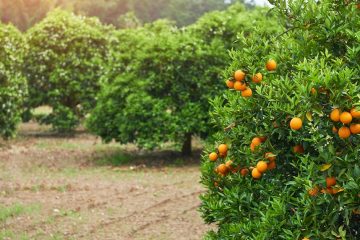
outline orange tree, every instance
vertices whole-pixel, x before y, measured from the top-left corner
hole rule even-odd
[[[45,118],[40,121],[52,124],[54,129],[60,131],[69,131],[75,128],[87,113],[95,104],[95,96],[99,88],[99,80],[103,73],[105,61],[107,57],[108,35],[110,29],[104,26],[95,18],[87,18],[63,11],[55,10],[48,15],[44,20],[29,30],[26,34],[26,39],[30,48],[25,57],[23,71],[29,83],[29,99],[26,104],[28,109],[35,108],[41,105],[48,105],[53,108],[53,112]]]
[[[351,1],[326,0],[322,1],[311,0],[306,2],[278,0],[271,3],[275,5],[271,12],[278,15],[279,23],[287,28],[282,34],[266,39],[257,37],[243,38],[240,42],[240,50],[232,53],[233,62],[224,73],[227,85],[230,89],[225,95],[216,97],[212,102],[213,108],[211,118],[216,127],[222,129],[214,135],[214,142],[207,145],[202,166],[202,183],[209,189],[201,196],[202,202],[201,211],[206,222],[218,224],[218,230],[209,232],[205,239],[360,239],[360,100],[359,68],[360,56],[360,11],[357,5]]]
[[[245,12],[244,7],[237,5],[228,10],[206,15],[197,23],[184,29],[178,29],[168,22],[164,21],[158,21],[140,28],[117,31],[114,35],[117,40],[111,48],[111,55],[108,74],[104,76],[103,88],[99,96],[96,108],[92,112],[88,122],[89,129],[107,141],[115,140],[121,143],[131,142],[145,148],[152,148],[160,146],[165,142],[174,142],[182,147],[182,152],[186,155],[191,154],[191,137],[195,135],[205,137],[210,133],[208,113],[210,107],[208,100],[222,90],[220,71],[230,60],[226,49],[236,46],[236,36],[238,31],[244,31],[249,34],[254,26],[262,26],[258,16],[264,10]],[[252,15],[257,16],[252,23],[244,24]],[[239,24],[237,29],[229,19],[233,17]],[[268,32],[273,32],[276,27],[270,27]],[[237,18],[240,14],[248,17]],[[269,20],[272,24],[274,19]]]
[[[25,48],[25,42],[20,32],[14,26],[0,24],[0,136],[7,138],[12,137],[15,135],[17,123],[21,120],[20,116],[22,112],[22,103],[27,91],[26,83],[25,79],[21,73],[21,69],[20,69],[23,59],[23,55]]]

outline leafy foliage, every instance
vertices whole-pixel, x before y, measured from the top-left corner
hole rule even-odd
[[[95,133],[107,141],[114,139],[122,143],[134,142],[141,147],[152,148],[159,146],[164,142],[171,141],[183,145],[183,152],[192,135],[206,137],[211,130],[208,117],[209,104],[208,99],[220,93],[222,88],[219,75],[220,69],[225,67],[229,59],[226,47],[231,46],[239,29],[224,25],[231,17],[240,14],[249,15],[259,10],[255,10],[248,13],[244,12],[244,7],[238,5],[234,10],[233,8],[220,15],[224,17],[221,21],[214,15],[206,16],[210,20],[217,18],[212,23],[211,30],[203,29],[203,31],[219,31],[230,32],[233,37],[229,38],[225,35],[212,36],[210,41],[208,36],[197,32],[197,29],[201,29],[205,20],[199,21],[199,26],[195,25],[181,30],[166,21],[158,21],[142,28],[122,30],[118,31],[117,37],[118,41],[112,49],[111,60],[108,73],[104,82],[102,92],[99,97],[97,107],[92,113],[87,126]],[[248,30],[253,27],[254,22],[245,26],[241,25],[242,29]]]
[[[201,209],[204,219],[209,223],[216,222],[219,226],[218,232],[209,232],[205,239],[359,239],[360,173],[360,136],[354,133],[348,138],[343,139],[333,130],[348,125],[331,121],[329,117],[331,111],[335,108],[347,111],[360,105],[359,65],[360,55],[359,41],[360,11],[354,3],[334,0],[316,1],[307,1],[305,6],[302,1],[279,1],[271,1],[276,7],[270,11],[278,16],[280,23],[288,29],[282,34],[267,38],[260,38],[261,32],[254,33],[251,37],[242,36],[239,42],[240,50],[231,52],[233,62],[224,73],[225,78],[232,78],[236,69],[241,69],[247,74],[246,82],[253,91],[253,97],[243,98],[240,93],[232,90],[212,101],[213,109],[211,116],[213,123],[222,130],[214,135],[215,141],[207,146],[207,153],[213,152],[215,147],[221,143],[225,143],[230,147],[226,158],[220,158],[215,162],[211,162],[205,155],[202,167],[202,181],[209,189],[202,197],[203,203]],[[271,160],[264,158],[267,151],[276,156],[276,169],[266,171],[257,181],[248,175],[241,174],[240,169],[251,169],[261,160],[265,160],[270,166]],[[233,163],[227,168],[231,171],[224,177],[214,171],[220,163],[225,163],[229,158]],[[300,117],[303,123],[301,130],[292,130],[289,125],[293,117]],[[263,68],[269,59],[275,59],[278,64],[276,71],[268,71]],[[265,136],[266,140],[252,151],[250,145],[255,137]],[[259,84],[251,83],[251,76],[258,72],[263,73],[263,81]],[[332,177],[336,178],[335,186],[331,186],[326,179]],[[354,117],[351,124],[359,124],[359,119]],[[293,149],[297,145],[301,145],[305,151]]]
[[[22,59],[25,48],[25,43],[23,38],[16,28],[10,25],[4,25],[0,24],[0,136],[7,138],[13,137],[15,135],[17,123],[21,120],[20,117],[22,110],[22,104],[27,91],[26,82],[21,72],[20,66],[21,66],[23,59]]]
[[[95,105],[95,96],[99,88],[99,80],[104,71],[104,66],[108,51],[108,33],[111,29],[102,26],[97,19],[80,17],[70,13],[58,10],[49,14],[47,18],[33,28],[25,35],[30,49],[25,58],[24,71],[29,83],[29,90],[30,98],[28,102],[28,107],[33,108],[42,105],[50,105],[54,110],[47,120],[56,129],[60,131],[67,131],[73,129],[86,114]]]

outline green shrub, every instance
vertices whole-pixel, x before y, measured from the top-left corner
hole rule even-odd
[[[191,154],[191,136],[196,135],[204,138],[208,136],[211,130],[211,125],[208,116],[210,106],[207,100],[222,92],[222,84],[219,80],[220,69],[224,68],[230,60],[226,49],[230,46],[237,47],[232,43],[240,29],[232,29],[229,24],[222,25],[231,16],[235,17],[240,14],[247,14],[242,6],[236,6],[221,14],[220,20],[215,13],[205,17],[199,23],[184,29],[178,29],[171,22],[161,21],[146,25],[141,28],[117,31],[117,43],[112,47],[111,62],[104,86],[95,109],[92,113],[88,123],[90,130],[107,141],[115,140],[121,143],[135,142],[138,146],[151,149],[169,141],[173,142],[182,147],[183,154]],[[214,31],[231,32],[231,38],[225,37],[229,34],[210,36],[204,33]],[[240,28],[249,31],[261,21]],[[210,22],[208,27],[205,22]]]
[[[23,59],[23,55],[25,48],[25,43],[22,35],[16,28],[10,25],[4,25],[0,24],[0,136],[7,138],[13,137],[16,132],[16,127],[21,119],[20,117],[22,112],[22,104],[27,91],[26,82],[22,74],[20,69]]]
[[[67,12],[57,10],[52,12],[41,22],[28,31],[26,35],[27,41],[29,45],[29,50],[25,58],[24,71],[29,83],[29,91],[30,97],[27,103],[28,108],[33,108],[43,105],[49,105],[54,109],[53,113],[48,119],[55,129],[59,130],[68,131],[74,129],[81,120],[95,104],[95,97],[99,89],[99,80],[104,72],[104,66],[108,52],[108,32],[112,29],[103,26],[97,19],[78,16]]]
[[[239,41],[241,50],[232,53],[233,62],[224,73],[224,78],[232,78],[235,70],[240,69],[247,73],[246,82],[253,92],[252,97],[246,98],[242,97],[240,92],[230,90],[222,96],[218,96],[212,101],[213,109],[210,116],[217,128],[224,129],[214,135],[215,141],[207,146],[202,165],[202,183],[209,189],[202,197],[201,211],[206,222],[218,224],[218,230],[209,233],[205,239],[360,239],[360,153],[360,137],[355,128],[360,126],[360,119],[354,117],[351,124],[353,133],[349,138],[344,139],[334,130],[350,126],[339,122],[333,122],[329,117],[332,110],[338,107],[343,112],[360,106],[359,62],[360,58],[360,11],[353,2],[330,0],[320,1],[310,0],[304,5],[303,1],[279,1],[271,1],[276,6],[270,11],[277,15],[280,23],[288,29],[282,34],[267,38],[257,38],[255,32],[251,38],[244,38]],[[217,145],[226,143],[229,149],[226,156],[211,162],[207,155],[211,152],[216,152]],[[275,169],[264,172],[257,181],[254,177],[261,166],[257,165],[261,161],[265,161],[267,167],[273,167],[276,163]],[[275,59],[278,64],[276,71],[267,71],[264,67],[268,59]],[[298,130],[290,129],[290,121],[298,116],[304,125]],[[263,73],[263,81],[259,84],[251,82],[251,76],[258,72]],[[336,184],[331,187],[331,177],[336,177]],[[254,138],[265,136],[262,143]],[[276,161],[268,159],[276,155]],[[221,165],[231,159],[227,166]]]

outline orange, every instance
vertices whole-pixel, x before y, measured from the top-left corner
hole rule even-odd
[[[334,177],[327,177],[326,180],[326,184],[327,188],[329,188],[335,185],[336,185],[336,178]]]
[[[290,125],[291,129],[296,130],[298,130],[302,128],[302,120],[300,118],[296,117],[294,118],[290,121]]]
[[[236,81],[243,81],[245,78],[245,73],[241,70],[237,70],[236,72],[235,70],[234,77]]]
[[[256,166],[256,168],[259,172],[263,173],[266,172],[266,171],[268,167],[267,163],[264,161],[259,161]]]
[[[244,97],[251,97],[252,95],[252,90],[251,89],[247,87],[244,91],[242,91],[241,95]]]
[[[233,162],[232,160],[228,160],[225,164],[229,169],[231,169]]]
[[[352,115],[348,112],[344,112],[340,114],[340,120],[343,124],[347,124],[351,123],[352,119]]]
[[[227,152],[223,153],[219,153],[219,157],[222,158],[226,158],[227,154]]]
[[[268,60],[266,64],[266,68],[268,71],[272,71],[276,70],[277,66],[277,62],[276,64],[275,60],[271,59],[269,60]]]
[[[268,170],[272,170],[276,168],[276,162],[274,161],[270,161],[272,162],[269,162],[267,166],[268,168]]]
[[[258,179],[261,178],[262,175],[260,171],[256,168],[255,167],[252,171],[252,176],[254,179]]]
[[[220,144],[218,147],[218,149],[219,153],[224,154],[226,154],[228,149],[227,145],[225,144]]]
[[[348,127],[344,126],[342,127],[338,130],[338,134],[340,138],[345,139],[350,137],[351,133],[350,129]]]
[[[334,133],[338,133],[338,129],[334,126],[333,125],[332,132]]]
[[[295,153],[303,154],[304,153],[304,149],[302,145],[300,144],[299,144],[293,147],[294,154]]]
[[[259,146],[262,142],[260,138],[258,137],[254,137],[256,138],[253,138],[251,143],[255,146]]]
[[[220,164],[217,168],[218,173],[223,174],[221,175],[226,175],[227,174],[229,169],[228,168],[225,164]]]
[[[249,172],[250,171],[246,168],[242,168],[240,172],[240,173],[242,176],[246,176]]]
[[[234,82],[230,80],[226,80],[226,83],[227,87],[231,89],[234,88]]]
[[[317,195],[319,191],[318,187],[315,187],[313,188],[309,190],[308,189],[308,194],[311,196],[316,196]]]
[[[244,82],[240,81],[236,81],[234,84],[234,89],[238,91],[244,91],[246,88],[246,84]]]
[[[358,123],[354,124],[351,124],[350,126],[350,130],[352,134],[360,134],[360,124]]]
[[[360,118],[360,111],[356,110],[356,108],[352,108],[350,112],[353,118]]]
[[[339,109],[334,109],[330,114],[330,119],[335,122],[339,122],[340,120],[340,113],[341,113]]]
[[[261,73],[257,73],[252,77],[252,81],[255,83],[260,83],[262,81],[263,77]]]
[[[311,94],[314,95],[318,92],[317,91],[315,88],[311,88]]]
[[[265,154],[265,158],[269,160],[270,161],[275,161],[276,159],[275,153],[274,155],[272,152],[268,152],[266,153]]]
[[[218,158],[218,154],[214,152],[213,152],[209,154],[209,157],[210,161],[216,161]]]

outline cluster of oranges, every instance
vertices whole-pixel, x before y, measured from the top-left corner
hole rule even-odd
[[[261,178],[262,174],[268,170],[272,170],[276,168],[276,156],[271,152],[267,152],[264,156],[265,160],[259,161],[255,167],[251,167],[248,169],[247,167],[234,167],[233,161],[229,160],[225,162],[220,164],[215,168],[215,172],[221,176],[225,176],[230,172],[234,173],[239,172],[242,176],[246,176],[249,172],[249,169],[252,171],[251,174],[254,179],[258,179]],[[210,152],[209,157],[210,161],[214,162],[218,160],[219,156],[223,156],[222,158],[226,157],[228,149],[227,144],[220,144],[218,147],[216,152]],[[266,137],[255,137],[252,141],[252,145],[258,146],[264,141],[266,140]]]
[[[259,179],[261,178],[263,173],[264,173],[268,170],[272,170],[276,168],[276,157],[273,153],[270,152],[266,153],[265,153],[264,157],[266,160],[267,161],[262,160],[257,162],[256,167],[252,168],[252,170],[251,174],[254,179]]]
[[[234,172],[232,173],[241,172],[239,173],[243,176],[245,176],[248,174],[249,170],[246,168],[234,167],[233,165],[233,161],[231,160],[229,160],[224,163],[219,164],[215,169],[215,172],[222,176],[226,176],[229,172]],[[214,162],[218,160],[219,156],[222,158],[224,158],[227,156],[228,148],[226,144],[220,144],[218,147],[216,152],[213,152],[209,154],[209,157],[210,161]]]
[[[234,72],[234,76],[230,79],[226,80],[226,84],[229,89],[234,89],[237,91],[241,91],[241,95],[244,97],[250,97],[252,96],[252,92],[251,88],[247,85],[245,80],[246,76],[245,72],[241,70],[237,70]],[[277,65],[275,61],[276,60],[271,59],[267,61],[266,66],[265,66],[268,71],[272,71],[276,70]],[[263,79],[263,75],[260,73],[255,73],[251,78],[253,83],[260,83]]]
[[[313,197],[318,195],[319,192],[327,194],[331,194],[333,195],[338,193],[339,192],[343,191],[343,189],[342,188],[338,188],[334,187],[336,184],[336,177],[332,177],[334,176],[330,177],[326,177],[325,181],[326,183],[326,188],[321,189],[317,186],[313,187],[312,189],[308,190],[308,194]]]
[[[359,111],[354,108],[351,109],[350,112],[345,111],[341,113],[341,109],[336,108],[331,111],[330,115],[330,119],[335,123],[340,122],[343,124],[338,130],[335,125],[334,127],[333,125],[333,132],[338,134],[340,138],[344,139],[348,138],[353,134],[360,134],[360,123],[353,123],[354,119],[358,121],[359,121],[360,117],[360,111]]]

